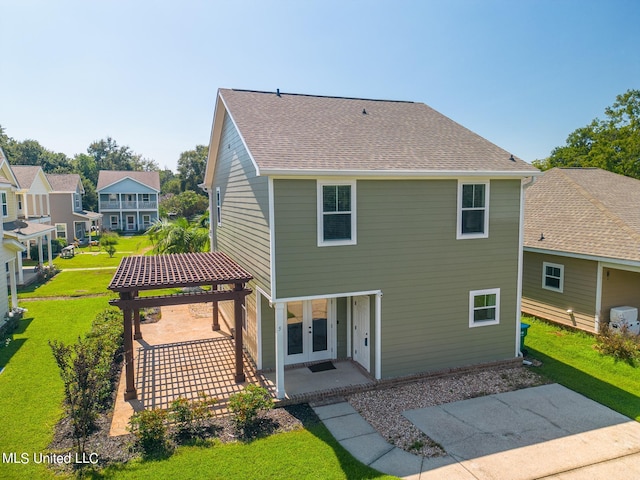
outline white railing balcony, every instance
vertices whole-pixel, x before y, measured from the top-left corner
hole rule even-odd
[[[157,202],[155,201],[140,201],[139,204],[139,208],[142,209],[156,209],[157,207]]]
[[[109,201],[105,202],[101,201],[100,204],[100,208],[101,210],[112,209],[120,209],[120,203],[116,201]]]

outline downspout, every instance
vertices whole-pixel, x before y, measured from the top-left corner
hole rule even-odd
[[[517,317],[516,340],[516,350],[515,348],[516,357],[522,357],[524,356],[520,350],[521,328],[521,319],[522,313],[521,308],[523,273],[523,257],[524,235],[524,224],[525,202],[525,190],[534,184],[537,177],[532,176],[528,182],[523,182],[521,187],[520,198],[519,238],[518,262],[517,285],[517,306],[516,313]]]
[[[215,252],[217,250],[215,242],[214,226],[214,222],[212,217],[214,209],[214,201],[211,190],[205,183],[197,184],[203,191],[207,193],[209,202],[209,228],[210,250],[211,252]]]

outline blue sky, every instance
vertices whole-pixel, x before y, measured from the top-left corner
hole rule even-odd
[[[34,138],[47,148],[72,156],[84,152],[92,141],[110,136],[122,145],[175,171],[180,152],[208,143],[217,89],[223,87],[314,94],[423,102],[528,162],[548,155],[554,147],[564,144],[568,134],[603,114],[619,93],[640,88],[640,6],[637,0],[408,0],[176,1],[0,0],[0,123],[8,135],[18,140]]]

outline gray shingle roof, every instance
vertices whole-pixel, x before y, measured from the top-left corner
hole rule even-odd
[[[78,185],[81,181],[79,174],[45,174],[54,192],[71,192],[75,193],[77,189]]]
[[[511,154],[422,103],[372,100],[288,94],[221,89],[219,94],[245,141],[259,169],[265,172],[282,170],[387,171],[392,173],[449,171],[460,172],[511,172],[518,175],[529,172],[534,173],[538,170],[520,159],[510,160]]]
[[[37,175],[39,170],[41,170],[41,166],[32,166],[12,165],[11,168],[21,189],[30,189]]]
[[[156,171],[114,171],[100,170],[96,190],[100,190],[104,188],[128,177],[140,183],[148,186],[160,192],[160,182],[159,173]]]
[[[524,246],[531,248],[537,248],[624,260],[640,261],[640,181],[599,169],[563,169],[555,168],[546,172],[526,192]],[[539,240],[542,234],[545,240]]]

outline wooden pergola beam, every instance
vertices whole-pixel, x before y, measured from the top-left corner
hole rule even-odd
[[[243,289],[241,290],[217,290],[209,292],[194,293],[188,294],[178,294],[157,296],[141,297],[123,297],[124,292],[120,293],[120,298],[108,301],[110,304],[123,309],[135,309],[159,306],[167,306],[197,303],[218,302],[222,301],[235,300],[237,297],[242,299],[246,296],[252,293],[252,289]]]

